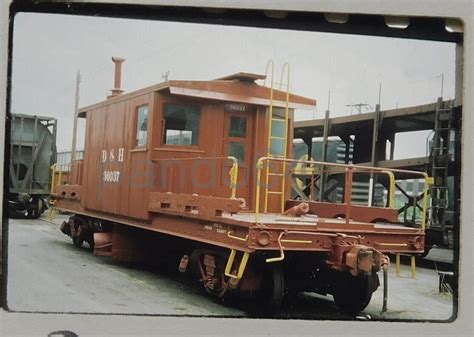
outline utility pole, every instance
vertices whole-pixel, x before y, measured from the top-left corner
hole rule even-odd
[[[441,98],[443,98],[444,81],[444,73],[442,73],[441,76]]]
[[[378,101],[378,105],[380,105],[381,101],[381,96],[382,82],[380,82],[379,85],[379,94]]]
[[[373,130],[372,141],[371,162],[371,166],[375,168],[377,159],[376,155],[377,145],[379,135],[380,119],[380,112],[381,92],[382,84],[380,81],[379,88],[378,104],[376,104],[374,115]],[[371,207],[373,203],[374,188],[376,184],[376,178],[373,171],[371,171],[369,181],[368,206]]]
[[[166,83],[168,80],[170,71],[165,71],[167,72],[163,73],[161,77],[162,77],[162,80],[163,78]]]
[[[444,73],[440,74],[442,75],[436,76],[437,78],[441,77],[441,93],[440,97],[443,98],[444,81]]]
[[[73,131],[72,145],[71,158],[71,162],[76,159],[76,147],[77,127],[78,112],[79,106],[79,88],[81,80],[80,71],[77,72],[76,83],[75,104],[74,114]]]
[[[330,103],[331,93],[329,90],[328,97],[328,106],[325,112],[325,116],[323,134],[322,151],[322,155],[321,162],[327,162],[327,157],[328,137],[329,133]],[[324,195],[327,175],[325,171],[326,169],[323,164],[320,169],[321,169],[320,180],[320,188],[319,201],[322,202],[324,201]]]

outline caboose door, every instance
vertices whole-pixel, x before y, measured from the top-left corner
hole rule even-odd
[[[252,119],[254,110],[254,106],[234,103],[230,103],[225,105],[225,123],[223,139],[223,155],[236,157],[238,161],[238,179],[236,196],[239,198],[245,198],[248,206],[250,204],[252,197],[250,194],[251,188],[249,188],[253,182],[251,169],[252,165],[251,161],[253,148],[252,143],[253,139],[252,135],[253,131]],[[223,180],[229,182],[229,177],[228,173],[231,167],[231,161],[226,161],[223,174]]]

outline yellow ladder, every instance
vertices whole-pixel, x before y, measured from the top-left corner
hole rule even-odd
[[[289,97],[290,75],[290,68],[288,62],[283,65],[280,82],[276,84],[273,79],[274,71],[274,64],[272,59],[267,63],[265,85],[270,71],[270,97],[268,125],[267,157],[282,158],[287,159],[289,113]],[[286,176],[286,163],[278,163],[278,169],[274,171],[270,170],[271,161],[267,161],[264,191],[264,213],[267,213],[269,194],[280,196],[281,212],[284,211]],[[285,87],[286,93],[284,118],[275,114],[273,93],[275,84],[279,85],[279,90]],[[281,190],[270,190],[269,186],[270,176],[280,177]],[[286,74],[286,83],[283,82]]]

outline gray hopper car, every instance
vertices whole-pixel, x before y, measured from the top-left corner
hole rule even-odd
[[[55,118],[20,114],[11,114],[11,127],[10,150],[8,207],[9,217],[19,217],[38,218],[47,207],[47,198],[49,197],[51,180],[51,173],[50,168],[56,160],[56,134],[57,122]]]

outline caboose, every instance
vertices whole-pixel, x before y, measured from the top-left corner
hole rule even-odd
[[[379,284],[377,272],[388,263],[385,252],[422,253],[424,245],[424,228],[410,228],[394,225],[397,220],[397,212],[393,205],[396,170],[287,159],[292,157],[294,109],[315,110],[316,100],[289,93],[289,66],[285,65],[278,89],[273,80],[273,64],[269,62],[268,76],[249,73],[239,73],[207,81],[172,80],[125,94],[121,88],[121,66],[124,59],[114,58],[115,66],[115,87],[105,101],[79,109],[79,117],[87,119],[84,158],[73,162],[67,184],[53,185],[52,200],[54,207],[75,214],[60,227],[80,247],[86,242],[96,254],[109,256],[120,261],[140,261],[173,252],[177,268],[183,272],[192,271],[208,293],[221,297],[233,294],[251,295],[262,309],[277,311],[285,294],[305,291],[332,295],[342,311],[355,314],[366,307]],[[344,199],[339,205],[313,200],[290,200],[292,175],[297,174],[316,179],[328,171],[345,176]],[[372,207],[352,204],[352,185],[354,177],[363,174],[378,175],[387,182],[386,206]],[[259,85],[258,80],[270,82]],[[425,189],[425,212],[427,205]]]

